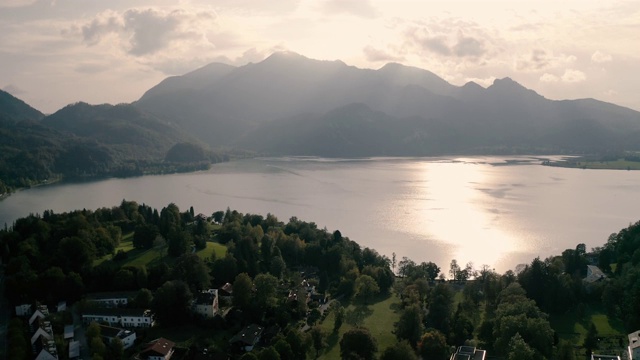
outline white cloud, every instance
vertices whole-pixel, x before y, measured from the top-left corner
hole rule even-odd
[[[363,52],[367,60],[373,62],[396,62],[403,61],[404,57],[399,55],[395,55],[387,51],[375,48],[370,45],[363,48]]]
[[[595,63],[603,63],[612,61],[613,57],[609,54],[604,53],[598,50],[597,51],[593,53],[591,57],[591,61]]]
[[[377,11],[368,0],[327,0],[322,6],[322,10],[327,14],[342,14],[344,13],[361,17],[367,18],[371,18],[377,16]]]
[[[534,49],[526,56],[519,57],[516,61],[516,70],[523,71],[531,71],[536,72],[559,67],[563,67],[576,61],[577,57],[573,55],[559,54],[555,54],[549,51],[541,49]]]
[[[539,80],[542,82],[549,83],[554,83],[559,81],[560,79],[555,75],[547,73],[546,73],[542,75]]]
[[[585,80],[586,80],[586,76],[582,71],[570,69],[567,69],[564,73],[561,78],[563,82],[573,83],[577,82],[581,82]]]
[[[166,11],[150,8],[146,9],[130,9],[123,12],[105,11],[97,15],[93,20],[81,27],[82,36],[85,43],[89,45],[95,45],[111,34],[116,34],[119,40],[120,45],[129,55],[140,56],[151,55],[163,50],[183,46],[187,44],[193,47],[207,45],[213,46],[210,39],[214,38],[208,31],[215,23],[216,16],[215,12],[178,10]]]

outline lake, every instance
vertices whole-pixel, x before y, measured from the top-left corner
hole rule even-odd
[[[485,264],[502,273],[520,263],[529,263],[536,255],[544,258],[585,242],[588,249],[605,243],[609,235],[640,219],[640,171],[586,170],[541,166],[537,157],[480,157],[450,158],[384,158],[362,159],[282,158],[252,159],[214,165],[206,172],[102,180],[93,182],[56,184],[19,191],[0,202],[0,224],[11,223],[17,218],[51,209],[56,212],[116,206],[125,198],[160,209],[173,201],[184,211],[192,205],[197,213],[211,214],[229,207],[244,213],[273,214],[285,223],[292,215],[332,231],[338,229],[345,236],[390,257],[394,251],[399,261],[404,255],[417,262],[434,261],[447,274],[452,258],[463,265],[471,260],[477,268]]]

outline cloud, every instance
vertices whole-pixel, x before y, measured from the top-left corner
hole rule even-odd
[[[586,80],[586,75],[582,72],[578,70],[568,69],[567,69],[561,78],[563,82],[573,83],[580,82]]]
[[[367,18],[377,17],[377,11],[373,5],[367,0],[328,0],[323,4],[322,9],[326,14],[334,15],[335,14],[347,14]]]
[[[368,61],[377,62],[388,62],[403,61],[405,57],[391,54],[388,52],[383,50],[377,49],[369,45],[362,49],[365,56]]]
[[[2,90],[11,94],[15,96],[16,96],[27,93],[24,90],[12,84],[9,84],[2,88]]]
[[[451,49],[447,43],[447,39],[443,36],[435,36],[437,37],[426,38],[420,41],[421,45],[426,49],[437,54],[447,56],[451,55]]]
[[[182,11],[177,10],[167,14],[162,14],[152,9],[142,10],[130,10],[126,11],[123,17],[125,25],[124,29],[131,33],[129,54],[140,55],[151,54],[163,48],[172,40],[182,37],[186,34],[179,31],[179,26],[184,19]]]
[[[460,57],[465,57],[469,56],[474,57],[481,56],[485,51],[484,46],[482,42],[474,38],[470,37],[461,37],[458,41],[453,48],[453,52]]]
[[[533,49],[528,56],[518,58],[516,61],[516,70],[521,71],[540,71],[561,66],[565,66],[574,62],[578,59],[575,56],[562,54],[558,55],[555,55],[542,49]]]
[[[603,63],[612,61],[613,59],[611,55],[604,53],[598,50],[599,51],[594,52],[591,57],[591,61],[595,63]]]
[[[425,51],[445,57],[477,59],[488,54],[489,50],[487,45],[493,41],[492,37],[485,31],[479,28],[476,24],[452,20],[444,20],[446,21],[415,25],[407,28],[404,33],[406,41],[410,46],[417,47],[418,50]]]
[[[549,83],[554,83],[559,81],[560,79],[555,75],[547,73],[546,73],[542,75],[539,80],[542,82]]]
[[[124,25],[121,17],[115,12],[109,10],[99,14],[89,23],[81,27],[81,31],[84,42],[90,45],[95,45],[101,40],[103,36],[109,33],[119,31]],[[67,31],[63,29],[62,35],[67,34]]]
[[[136,56],[150,55],[171,47],[176,42],[205,42],[212,46],[210,40],[212,36],[205,31],[217,16],[212,12],[188,12],[183,10],[163,11],[150,9],[130,9],[121,13],[106,11],[97,15],[93,20],[81,27],[81,31],[84,42],[89,45],[94,45],[102,41],[107,35],[115,34],[119,40],[120,44],[128,54]]]

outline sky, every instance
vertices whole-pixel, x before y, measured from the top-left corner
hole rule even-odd
[[[292,51],[313,59],[340,60],[355,67],[376,69],[391,61],[429,70],[456,86],[473,80],[486,88],[497,78],[508,77],[550,99],[593,98],[640,110],[640,1],[546,0],[533,1],[513,0],[506,1],[292,0],[0,0],[0,87],[43,112],[52,113],[68,104],[83,101],[91,104],[132,102],[140,98],[144,92],[168,76],[184,74],[212,62],[222,62],[238,66],[260,61],[276,51]]]

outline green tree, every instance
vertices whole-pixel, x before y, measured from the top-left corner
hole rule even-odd
[[[334,320],[333,333],[337,333],[341,327],[344,321],[345,317],[345,308],[340,305],[338,305],[334,307]]]
[[[192,244],[192,238],[191,234],[186,231],[172,231],[167,235],[168,243],[167,249],[169,256],[176,257],[183,255],[188,253],[190,249],[190,245]]]
[[[405,339],[392,345],[385,349],[381,355],[379,360],[396,360],[400,359],[405,360],[418,360],[418,357],[413,349]]]
[[[375,359],[375,355],[377,351],[377,343],[370,333],[368,329],[364,328],[354,328],[345,332],[340,342],[340,351],[341,359],[346,360],[370,360]]]
[[[121,340],[121,339],[117,338],[113,338],[110,343],[106,350],[106,357],[109,359],[115,360],[119,360],[123,359],[124,353],[124,346]]]
[[[251,279],[247,273],[242,273],[237,275],[233,283],[233,305],[241,309],[246,309],[250,303],[253,285]]]
[[[211,284],[211,279],[209,273],[209,269],[200,257],[195,254],[191,253],[189,254],[185,254],[179,257],[176,262],[172,271],[174,279],[183,281],[189,285],[190,290],[194,293],[200,290],[209,288]]]
[[[318,357],[320,353],[327,345],[326,337],[328,337],[324,331],[321,326],[315,326],[311,328],[310,333],[314,348],[316,352],[315,354],[315,358],[319,358]]]
[[[427,327],[432,327],[444,333],[449,334],[451,327],[451,321],[453,306],[454,295],[448,284],[437,284],[431,291],[429,303],[429,311],[426,318]]]
[[[187,284],[181,281],[176,280],[169,281],[164,284],[157,290],[152,303],[152,308],[154,311],[157,319],[161,325],[171,326],[181,324],[189,319],[192,294]]]
[[[592,322],[591,322],[586,336],[583,345],[587,350],[588,351],[592,351],[596,349],[598,345],[598,333],[594,323]]]
[[[89,343],[89,346],[91,355],[95,355],[95,354],[99,355],[103,357],[106,353],[106,346],[103,341],[101,337],[93,337]]]
[[[424,333],[420,340],[418,347],[419,352],[424,359],[437,360],[444,360],[448,359],[449,355],[449,348],[446,342],[445,336],[439,331],[435,329],[431,329]]]
[[[150,290],[149,290],[145,288],[141,288],[137,293],[133,300],[133,305],[138,308],[146,309],[150,307],[153,301],[153,296]]]
[[[371,276],[367,275],[360,275],[357,279],[355,284],[355,288],[356,296],[361,300],[366,302],[374,296],[379,293],[380,290],[375,280]]]
[[[295,360],[294,355],[290,345],[289,344],[285,339],[281,338],[273,345],[273,347],[277,352],[279,355],[280,359],[285,360]]]
[[[273,308],[277,305],[277,295],[278,279],[270,274],[258,274],[254,280],[256,291],[255,299],[258,306],[263,310]]]
[[[576,360],[574,348],[570,342],[564,341],[561,340],[558,346],[557,359],[558,360]]]
[[[534,358],[535,352],[522,338],[519,333],[516,333],[511,339],[509,343],[509,349],[508,360],[533,360]]]
[[[395,333],[397,338],[400,340],[407,340],[412,347],[415,348],[422,335],[424,330],[423,321],[423,316],[422,311],[418,305],[414,304],[405,309],[396,325],[396,329]]]
[[[261,351],[258,356],[258,360],[281,360],[280,354],[278,352],[273,346],[269,346]]]

